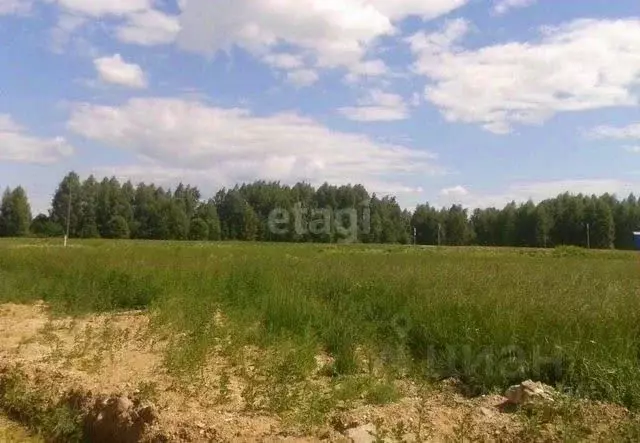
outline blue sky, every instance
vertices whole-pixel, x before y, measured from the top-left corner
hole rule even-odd
[[[473,0],[0,0],[0,187],[25,185],[36,213],[47,209],[56,184],[67,171],[175,186],[180,181],[198,185],[207,196],[223,186],[260,179],[296,182],[362,183],[379,194],[394,193],[406,208],[427,201],[437,204],[461,203],[471,207],[503,204],[511,200],[542,199],[564,191],[592,193],[614,192],[622,196],[640,191],[640,7],[637,1]]]

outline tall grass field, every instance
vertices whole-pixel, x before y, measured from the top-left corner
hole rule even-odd
[[[633,409],[640,408],[640,258],[632,252],[589,252],[577,249],[536,250],[337,245],[76,241],[66,249],[51,241],[4,241],[0,242],[0,303],[47,301],[55,314],[79,316],[97,312],[144,309],[153,313],[154,330],[173,340],[166,363],[176,371],[196,371],[223,336],[231,338],[226,346],[291,349],[287,370],[303,375],[312,358],[322,352],[331,358],[327,371],[339,378],[375,365],[392,376],[431,380],[457,377],[473,395],[500,390],[526,379],[540,380],[577,396],[619,403]]]

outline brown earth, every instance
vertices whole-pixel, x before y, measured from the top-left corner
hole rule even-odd
[[[149,332],[150,320],[148,314],[137,312],[93,316],[77,319],[51,317],[45,304],[28,305],[0,305],[0,375],[18,371],[25,376],[32,389],[46,392],[53,402],[65,399],[83,410],[85,431],[91,435],[93,441],[240,441],[373,441],[372,434],[387,441],[562,441],[572,436],[566,432],[580,432],[581,439],[608,440],[612,428],[624,423],[629,413],[620,407],[583,402],[573,405],[570,415],[555,407],[530,414],[531,419],[523,419],[523,414],[506,413],[502,407],[506,398],[498,395],[469,399],[459,394],[453,381],[430,387],[427,393],[409,382],[398,383],[404,395],[397,403],[381,406],[360,404],[350,408],[337,407],[322,425],[301,427],[283,415],[249,410],[242,395],[248,384],[241,375],[244,369],[221,355],[212,356],[204,369],[191,379],[177,378],[169,373],[162,358],[167,344]],[[34,441],[22,430],[0,418],[0,441]],[[319,388],[326,382],[318,370],[317,381]],[[221,381],[225,378],[225,399],[221,400]],[[12,431],[18,440],[8,438]]]

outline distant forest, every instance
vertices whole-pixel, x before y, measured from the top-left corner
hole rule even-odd
[[[394,197],[380,197],[369,193],[362,185],[336,186],[325,184],[317,188],[305,183],[288,186],[275,182],[257,182],[221,190],[210,199],[204,199],[196,187],[181,184],[173,190],[142,183],[135,186],[130,182],[122,184],[114,178],[105,178],[100,182],[92,176],[83,181],[72,171],[61,181],[54,195],[49,213],[32,217],[28,198],[23,188],[6,189],[0,207],[0,236],[9,237],[34,236],[41,237],[64,236],[68,222],[70,238],[142,239],[215,241],[222,240],[312,242],[330,243],[344,241],[339,232],[332,224],[326,232],[316,233],[290,229],[285,232],[273,232],[269,223],[271,211],[279,207],[288,210],[322,208],[336,210],[347,208],[358,208],[358,241],[364,243],[390,243],[411,244],[414,240],[421,245],[463,245],[541,247],[571,245],[604,249],[634,249],[632,231],[640,227],[640,202],[633,194],[622,200],[608,194],[597,196],[563,194],[539,203],[508,204],[503,208],[476,209],[471,212],[459,205],[438,209],[427,204],[420,205],[413,211],[403,210]]]

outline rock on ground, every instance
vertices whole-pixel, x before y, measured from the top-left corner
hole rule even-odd
[[[508,403],[515,405],[526,405],[536,403],[544,403],[553,402],[554,398],[557,394],[554,388],[539,382],[535,382],[531,380],[527,380],[518,385],[511,386],[505,393]]]

